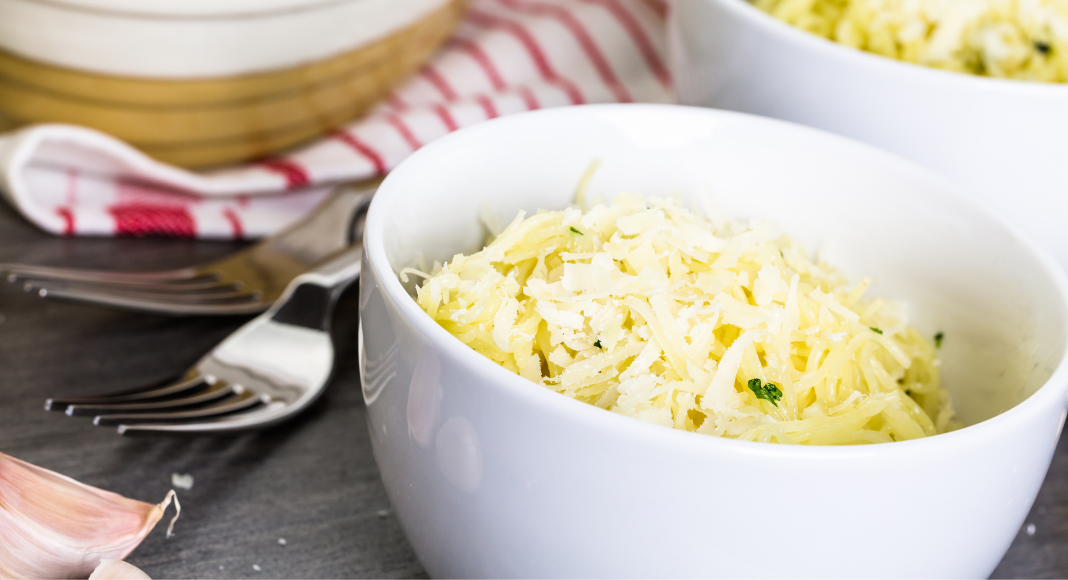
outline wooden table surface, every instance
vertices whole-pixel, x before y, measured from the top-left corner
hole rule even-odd
[[[174,537],[166,541],[161,524],[128,559],[154,578],[260,578],[425,577],[391,510],[372,456],[357,371],[355,289],[342,300],[335,318],[339,358],[335,380],[315,406],[294,421],[264,432],[222,437],[119,437],[113,430],[93,427],[89,421],[43,411],[42,402],[46,397],[89,394],[163,379],[184,369],[247,319],[241,318],[177,318],[120,312],[40,299],[4,282],[0,296],[0,451],[102,488],[144,501],[159,502],[171,487],[171,473],[194,475],[192,490],[178,490],[183,509]],[[131,269],[183,266],[235,250],[236,244],[150,239],[60,239],[41,233],[0,203],[0,261]],[[1034,508],[993,577],[1068,578],[1068,444],[1063,436],[1052,466]]]

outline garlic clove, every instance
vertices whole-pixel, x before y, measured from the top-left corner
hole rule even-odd
[[[159,505],[153,505],[79,483],[70,478],[0,453],[0,578],[86,578],[103,559],[122,559],[135,549],[160,519],[173,498],[180,513],[176,496],[172,490]],[[178,517],[177,512],[170,527]]]
[[[151,580],[150,577],[138,568],[121,560],[107,559],[102,559],[100,564],[89,577],[88,580]]]

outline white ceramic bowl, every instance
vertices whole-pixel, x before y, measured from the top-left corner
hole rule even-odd
[[[405,27],[444,4],[447,0],[152,0],[6,0],[0,3],[0,49],[46,64],[102,74],[161,79],[213,78],[262,72],[300,65],[330,57],[369,43]]]
[[[945,180],[907,161],[840,137],[777,121],[707,109],[646,105],[569,107],[508,117],[459,131],[418,151],[387,177],[373,202],[367,222],[360,320],[361,373],[375,457],[397,515],[422,564],[435,577],[985,577],[994,569],[1024,520],[1048,467],[1068,405],[1068,282],[1055,263]],[[474,352],[423,313],[397,278],[401,268],[477,248],[482,234],[476,218],[480,202],[489,201],[503,219],[519,211],[568,206],[579,178],[594,158],[601,160],[590,193],[612,195],[626,188],[647,195],[679,194],[695,205],[710,191],[735,218],[768,217],[811,248],[826,244],[827,257],[855,279],[868,274],[875,279],[871,294],[909,301],[912,323],[928,336],[943,330],[944,379],[968,428],[921,440],[870,446],[813,448],[727,440],[655,426],[577,402],[514,375]]]
[[[954,180],[1052,251],[1063,265],[1068,265],[1068,240],[1063,223],[1068,216],[1068,138],[1068,85],[1001,80],[942,71],[890,59],[849,48],[787,25],[742,0],[687,0],[674,2],[670,27],[672,62],[681,102],[753,113],[817,127],[873,144],[929,167]]]

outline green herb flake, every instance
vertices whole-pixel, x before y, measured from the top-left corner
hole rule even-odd
[[[944,337],[944,333],[943,332],[939,332],[934,335],[934,341],[936,348],[940,348]]]
[[[596,340],[598,341],[595,341],[594,346],[600,349],[603,349],[603,347],[600,340]]]
[[[1035,40],[1033,43],[1035,50],[1044,55],[1049,55],[1052,49],[1052,45],[1047,42]]]
[[[748,387],[758,399],[767,400],[777,407],[777,403],[782,397],[783,393],[774,383],[767,383],[762,385],[762,381],[758,378],[753,378],[748,383]]]
[[[905,392],[906,395],[911,397],[912,396],[912,392],[911,389],[906,389]]]
[[[875,327],[869,327],[870,329],[871,330],[876,333],[882,335],[883,333],[884,332],[880,329]]]
[[[570,227],[570,231],[580,235],[584,235],[583,233],[574,227],[572,227],[574,226]]]

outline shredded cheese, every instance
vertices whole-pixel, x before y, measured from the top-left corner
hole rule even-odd
[[[755,5],[790,24],[843,44],[892,58],[947,70],[995,77],[1048,82],[1068,82],[1068,0],[753,0]]]
[[[862,300],[869,279],[851,288],[836,269],[809,260],[801,248],[770,223],[756,220],[746,224],[720,220],[718,226],[669,200],[622,193],[608,205],[539,212],[529,217],[522,213],[479,253],[455,256],[426,278],[417,291],[417,303],[440,325],[481,354],[525,378],[567,396],[624,415],[673,428],[747,440],[802,444],[852,444],[897,441],[933,435],[956,427],[947,392],[941,387],[936,348],[906,323],[899,309],[882,300]]]

